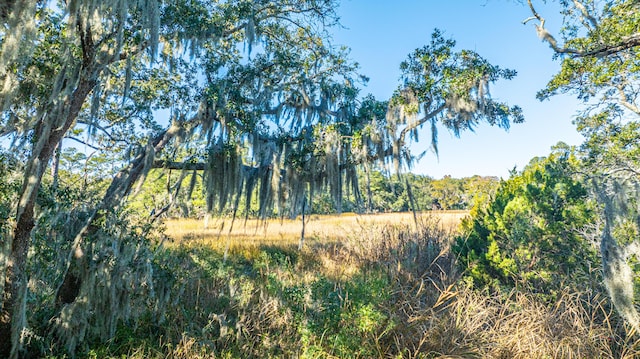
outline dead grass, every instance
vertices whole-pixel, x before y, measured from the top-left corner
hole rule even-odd
[[[473,291],[467,288],[461,288],[450,295],[454,298],[447,307],[435,311],[430,307],[421,308],[413,313],[408,322],[422,322],[421,331],[411,333],[413,338],[420,338],[417,346],[420,350],[447,357],[510,358],[634,358],[638,355],[636,340],[629,341],[619,336],[619,331],[612,327],[612,314],[605,297],[594,293],[560,293],[560,297],[551,306],[530,292],[513,291],[504,297]]]
[[[166,235],[176,244],[206,245],[218,248],[223,246],[240,247],[268,245],[283,246],[297,245],[301,237],[302,223],[300,218],[295,220],[287,219],[274,219],[266,220],[251,219],[247,220],[241,219],[220,218],[210,220],[206,229],[204,220],[192,219],[173,219],[165,221],[166,229]],[[360,215],[353,213],[346,213],[339,215],[311,215],[305,227],[305,240],[312,241],[333,242],[341,241],[365,228],[369,228],[373,226],[398,225],[412,225],[414,221],[412,213],[389,213]],[[461,219],[468,215],[468,211],[432,211],[418,214],[420,220],[428,220],[432,222],[437,222],[440,227],[448,231],[455,229],[460,223]]]
[[[635,358],[640,354],[638,338],[627,338],[606,297],[600,292],[586,289],[582,293],[560,292],[553,302],[526,290],[500,294],[475,290],[462,283],[449,247],[451,235],[465,212],[439,212],[421,217],[416,228],[411,214],[314,216],[307,229],[316,237],[295,261],[269,262],[255,281],[238,287],[247,299],[235,299],[222,311],[226,318],[241,318],[235,326],[243,329],[238,332],[229,326],[227,337],[210,339],[228,349],[244,347],[238,355],[256,356],[261,353],[306,357],[355,357],[443,358]],[[266,234],[247,236],[241,227],[231,237],[237,253],[262,253],[269,248],[283,248],[297,245],[300,221],[270,221]],[[190,243],[194,248],[210,243],[217,252],[217,242],[225,242],[225,235],[216,236],[221,228],[202,230],[202,221],[174,221],[166,224],[178,243]],[[376,295],[367,291],[381,269],[389,297],[368,308],[379,314],[371,332],[351,332],[347,329],[363,324],[351,310],[374,300]],[[314,320],[313,307],[325,308],[314,315],[323,316],[330,307],[343,312],[336,327],[317,322],[324,330],[310,333],[305,323]],[[205,349],[193,348],[193,342],[182,340],[174,350],[175,358],[180,351],[199,358],[209,357]],[[349,346],[347,338],[354,334],[369,352],[340,352],[335,347],[337,342]],[[212,287],[198,298],[214,298],[229,279],[225,276],[219,283],[207,282]],[[302,288],[299,305],[307,309],[296,312],[289,295]],[[320,277],[330,282],[333,289],[326,295],[318,296]],[[267,283],[274,280],[282,287],[274,294]],[[330,300],[332,294],[341,298],[335,308]],[[302,334],[307,333],[303,350],[298,349]],[[294,249],[282,249],[280,254],[295,253]],[[190,231],[200,231],[201,237],[195,239]],[[196,302],[188,307],[208,307]],[[252,255],[254,263],[264,258]],[[315,262],[319,265],[307,267],[306,262]],[[184,293],[201,293],[201,289]],[[187,238],[177,236],[180,230]]]
[[[606,296],[597,288],[586,288],[578,293],[561,289],[553,299],[525,289],[497,293],[471,288],[461,277],[450,249],[451,236],[465,212],[439,212],[421,217],[416,227],[411,214],[319,216],[312,218],[308,230],[318,238],[299,252],[296,248],[301,223],[293,221],[269,221],[261,234],[252,233],[260,222],[249,222],[246,228],[239,226],[228,235],[221,221],[214,223],[217,227],[205,230],[202,221],[167,221],[168,234],[177,239],[167,253],[165,286],[173,287],[171,304],[165,313],[166,321],[156,328],[162,329],[159,339],[150,337],[149,347],[139,346],[129,337],[124,337],[124,350],[105,350],[105,357],[158,358],[258,358],[266,357],[335,358],[633,358],[640,357],[640,338],[628,333],[622,321],[613,312]],[[224,261],[220,250],[227,237],[235,248]]]

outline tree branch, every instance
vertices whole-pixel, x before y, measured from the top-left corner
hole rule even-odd
[[[603,46],[594,50],[579,53],[579,56],[584,57],[604,57],[612,55],[622,51],[634,48],[640,46],[640,33],[635,33],[635,34],[625,37],[618,43],[619,44]]]
[[[586,25],[584,26],[589,28],[594,29],[598,27],[598,24],[596,19],[590,14],[589,13],[585,6],[581,2],[577,0],[573,0],[574,5],[581,13],[583,18],[587,20],[588,22],[589,23],[582,22]]]
[[[538,20],[541,24],[535,25],[537,34],[543,41],[547,42],[554,52],[561,54],[569,54],[578,57],[606,57],[620,52],[626,50],[640,46],[640,32],[624,37],[619,43],[615,44],[604,45],[591,50],[580,50],[573,48],[559,46],[557,40],[549,32],[545,27],[545,19],[538,14],[533,5],[531,0],[526,0],[533,15],[522,22],[525,24],[532,20]],[[597,20],[591,15],[583,4],[577,0],[573,0],[574,5],[581,13],[583,17],[587,19],[590,26],[594,28],[598,26]]]
[[[72,136],[65,136],[64,138],[72,140],[98,151],[104,151],[108,149],[104,148],[98,147],[80,139],[76,137]]]
[[[543,41],[547,42],[552,49],[557,53],[564,54],[571,54],[580,55],[583,53],[580,51],[575,49],[562,47],[558,46],[557,41],[554,36],[549,33],[545,28],[545,19],[538,14],[533,5],[531,0],[527,0],[528,4],[533,16],[523,21],[523,25],[524,24],[531,20],[536,19],[541,23],[539,25],[535,25],[536,31],[538,35]]]
[[[618,91],[620,98],[620,103],[625,107],[631,111],[639,115],[640,115],[640,108],[639,108],[635,105],[629,101],[629,99],[628,95],[624,92],[624,88],[623,84],[618,84],[616,87]]]
[[[127,52],[120,52],[119,56],[119,60],[125,60],[134,56],[140,53],[148,48],[149,44],[149,42],[145,40],[140,44],[134,48]]]
[[[446,108],[446,104],[444,102],[443,104],[431,112],[427,114],[419,120],[409,124],[400,132],[399,140],[404,144],[406,134],[427,122],[429,120],[436,116],[440,113]]]
[[[158,168],[174,170],[194,170],[201,171],[207,169],[206,163],[179,162],[175,161],[163,160],[155,160],[153,163],[152,168]]]

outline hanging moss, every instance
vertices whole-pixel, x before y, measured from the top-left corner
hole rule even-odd
[[[85,249],[83,264],[79,266],[77,275],[81,284],[77,298],[72,302],[64,305],[59,313],[50,322],[52,331],[59,342],[71,353],[79,352],[85,343],[96,340],[105,341],[113,337],[119,325],[146,313],[150,310],[156,310],[161,313],[168,300],[161,288],[157,295],[152,262],[154,257],[148,241],[143,235],[135,234],[145,232],[133,230],[129,223],[122,219],[126,214],[111,213],[106,218],[100,231],[96,232],[90,243]],[[164,284],[159,282],[160,287]]]

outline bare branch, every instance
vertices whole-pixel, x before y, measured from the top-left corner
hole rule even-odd
[[[103,126],[96,122],[94,123],[90,123],[81,119],[77,119],[76,122],[78,124],[82,124],[88,126],[92,126],[97,130],[101,131],[102,134],[109,140],[115,143],[121,142],[129,144],[130,142],[124,139],[120,139],[113,137],[113,136],[108,130],[113,127],[113,125],[105,126]]]
[[[76,137],[72,136],[66,136],[63,138],[68,139],[69,139],[77,142],[88,147],[98,151],[104,151],[108,149],[104,148],[98,147],[80,139]]]
[[[191,170],[202,171],[206,169],[206,164],[201,162],[199,163],[184,162],[180,162],[164,160],[155,160],[152,166],[154,168],[158,168],[174,170]]]
[[[598,23],[596,19],[589,13],[585,6],[581,2],[577,0],[573,0],[573,2],[575,6],[581,13],[583,18],[587,20],[589,22],[584,23],[586,27],[593,29],[597,28],[598,27]]]
[[[640,108],[639,108],[635,105],[629,101],[629,99],[628,95],[624,92],[625,86],[622,84],[618,84],[616,87],[618,91],[620,98],[620,103],[625,107],[631,111],[639,115],[640,115]]]
[[[539,25],[535,25],[536,31],[538,35],[542,40],[547,42],[552,49],[557,53],[564,54],[571,54],[580,55],[584,52],[574,49],[568,48],[558,46],[557,40],[555,38],[545,27],[545,19],[538,14],[533,5],[531,0],[527,0],[528,4],[533,16],[523,21],[523,25],[524,24],[531,20],[536,19],[541,23]]]

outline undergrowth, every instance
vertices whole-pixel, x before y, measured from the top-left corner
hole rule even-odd
[[[528,291],[514,290],[500,294],[471,288],[457,271],[456,261],[449,249],[452,235],[433,219],[423,218],[418,225],[368,225],[353,233],[343,243],[310,241],[304,250],[298,251],[295,245],[235,247],[225,256],[221,248],[193,243],[166,248],[155,257],[156,291],[163,294],[165,306],[138,317],[136,323],[123,323],[109,342],[97,345],[81,356],[89,358],[422,358],[630,358],[640,355],[640,344],[636,336],[628,335],[621,321],[614,315],[606,298],[597,288],[585,288],[580,292],[563,291],[552,301]]]

